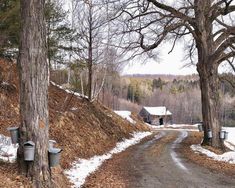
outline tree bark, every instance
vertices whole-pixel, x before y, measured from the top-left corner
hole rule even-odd
[[[20,47],[18,63],[20,79],[20,114],[21,118],[20,131],[20,142],[18,152],[18,159],[21,171],[29,177],[30,177],[33,182],[33,187],[51,187],[51,180],[48,162],[48,131],[49,127],[48,118],[48,69],[46,45],[46,32],[44,16],[44,0],[21,0],[21,12],[22,24],[20,38]],[[25,162],[23,154],[23,143],[30,140],[35,143],[35,156],[33,162]]]
[[[218,68],[219,64],[214,57],[214,52],[215,50],[213,45],[214,41],[212,34],[213,27],[212,20],[208,16],[210,13],[211,1],[199,0],[195,1],[196,9],[195,7],[196,27],[195,32],[197,37],[195,38],[196,42],[196,46],[198,51],[198,59],[197,70],[199,74],[200,80],[201,93],[202,109],[202,114],[204,130],[204,137],[202,145],[209,145],[216,148],[223,149],[223,141],[220,139],[219,134],[221,127],[219,120],[219,108],[220,106],[219,85]],[[208,132],[210,129],[212,132],[212,138],[208,138]]]
[[[203,62],[198,63],[197,68],[200,78],[201,95],[202,107],[202,112],[204,131],[204,138],[202,144],[203,145],[209,145],[216,148],[223,149],[223,141],[220,139],[219,134],[221,127],[221,126],[219,122],[219,109],[220,105],[219,86],[218,69],[218,65],[215,63],[211,63],[210,64],[209,59],[207,63]],[[212,138],[208,138],[208,131],[211,130],[212,132]]]

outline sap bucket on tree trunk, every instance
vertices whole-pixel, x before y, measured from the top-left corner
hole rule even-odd
[[[226,131],[224,131],[224,140],[227,140],[228,138],[228,132]]]
[[[226,131],[222,130],[220,132],[220,139],[224,139],[225,137],[225,132]]]
[[[52,167],[59,165],[60,158],[60,154],[62,150],[63,149],[55,148],[50,148],[49,151],[49,166]]]
[[[220,138],[224,140],[228,139],[228,132],[224,130],[221,130],[220,134]]]
[[[27,161],[34,161],[35,147],[35,143],[31,141],[28,141],[24,143],[24,160]]]
[[[203,130],[203,124],[202,123],[198,124],[199,133],[200,132],[204,131]]]
[[[11,138],[12,144],[15,144],[19,142],[19,127],[10,127],[6,129],[9,131],[10,131]]]
[[[207,133],[209,139],[210,138],[211,140],[212,136],[212,131],[209,129]]]
[[[55,146],[53,145],[57,142],[54,140],[49,140],[49,150]]]

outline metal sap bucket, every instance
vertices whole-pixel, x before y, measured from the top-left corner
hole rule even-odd
[[[35,149],[35,143],[31,141],[28,141],[24,143],[24,160],[27,161],[34,161]]]
[[[10,127],[6,129],[9,131],[10,131],[11,138],[12,144],[20,143],[19,142],[19,127]]]
[[[199,132],[203,132],[203,126],[200,122],[200,124],[198,124],[198,128]]]
[[[228,138],[228,133],[230,132],[224,131],[224,140],[227,140]]]
[[[212,138],[212,131],[209,129],[207,133],[208,134],[208,138]]]
[[[53,148],[55,143],[57,142],[54,140],[49,140],[49,149]]]
[[[60,157],[60,156],[62,149],[56,148],[50,148],[49,151],[49,166],[52,167],[59,165]]]
[[[221,130],[220,133],[220,139],[224,139],[225,137],[225,131]]]

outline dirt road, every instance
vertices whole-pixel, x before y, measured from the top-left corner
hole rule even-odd
[[[99,170],[88,178],[84,187],[124,187],[137,188],[141,187],[146,188],[228,188],[235,187],[235,178],[225,176],[225,175],[212,172],[204,168],[192,163],[181,156],[177,150],[180,145],[180,142],[188,135],[187,131],[163,131],[133,147],[115,156],[104,164]]]

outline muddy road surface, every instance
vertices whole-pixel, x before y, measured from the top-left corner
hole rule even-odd
[[[192,188],[235,188],[235,180],[231,177],[208,170],[187,160],[177,151],[183,139],[189,135],[187,131],[172,131],[163,130],[144,140],[139,144],[134,146],[123,152],[114,156],[113,158],[105,162],[102,167],[88,178],[84,187],[93,187],[112,188],[110,187],[119,188]]]

